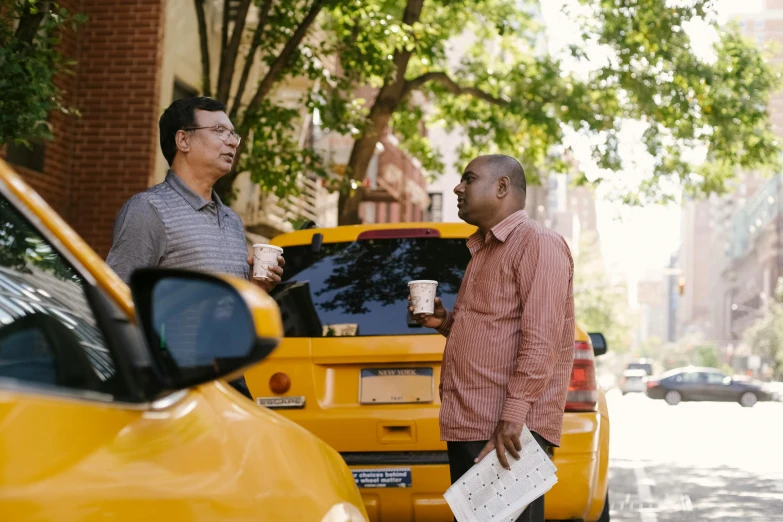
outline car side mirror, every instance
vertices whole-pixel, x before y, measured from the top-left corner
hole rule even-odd
[[[590,338],[593,346],[594,355],[599,356],[604,355],[608,350],[608,346],[605,338],[602,333],[589,333]]]
[[[278,344],[283,331],[279,308],[271,297],[247,281],[180,270],[142,269],[132,273],[130,284],[139,324],[144,335],[153,366],[153,373],[159,378],[161,391],[181,389],[205,383],[220,378],[237,378],[245,368],[266,358]]]

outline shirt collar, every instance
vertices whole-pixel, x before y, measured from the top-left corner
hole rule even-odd
[[[527,214],[525,210],[521,210],[512,214],[493,227],[485,238],[478,230],[468,238],[467,245],[472,254],[479,250],[486,244],[490,242],[493,237],[501,242],[505,241],[513,230],[528,220]]]
[[[219,221],[222,216],[228,215],[228,209],[223,204],[218,195],[213,189],[212,194],[212,200],[208,201],[194,191],[175,173],[171,169],[167,173],[165,181],[176,192],[196,211],[200,211],[210,203],[213,202],[218,210],[218,215]]]

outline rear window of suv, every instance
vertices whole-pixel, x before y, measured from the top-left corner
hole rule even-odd
[[[272,293],[281,310],[286,337],[377,336],[437,334],[434,330],[420,327],[413,321],[407,310],[409,290],[407,285],[409,281],[422,279],[439,281],[437,293],[446,308],[452,309],[470,256],[464,239],[421,238],[396,239],[392,238],[335,243],[324,243],[316,253],[310,244],[285,247],[284,254],[286,260],[283,281]]]
[[[648,363],[629,363],[627,367],[628,370],[644,370],[648,375],[652,375],[653,371],[652,365]]]

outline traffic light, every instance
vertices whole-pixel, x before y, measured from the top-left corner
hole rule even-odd
[[[684,277],[680,277],[678,280],[678,284],[679,294],[680,296],[684,295],[686,281]]]

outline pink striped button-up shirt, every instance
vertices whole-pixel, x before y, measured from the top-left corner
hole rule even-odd
[[[560,235],[529,219],[525,211],[518,211],[492,228],[485,238],[478,231],[468,239],[468,247],[472,254],[454,308],[438,331],[448,338],[443,359],[440,388],[442,404],[440,414],[441,439],[448,441],[482,441],[491,438],[499,419],[524,424],[554,445],[559,445],[566,397],[573,362],[574,336],[573,261],[567,244]]]

